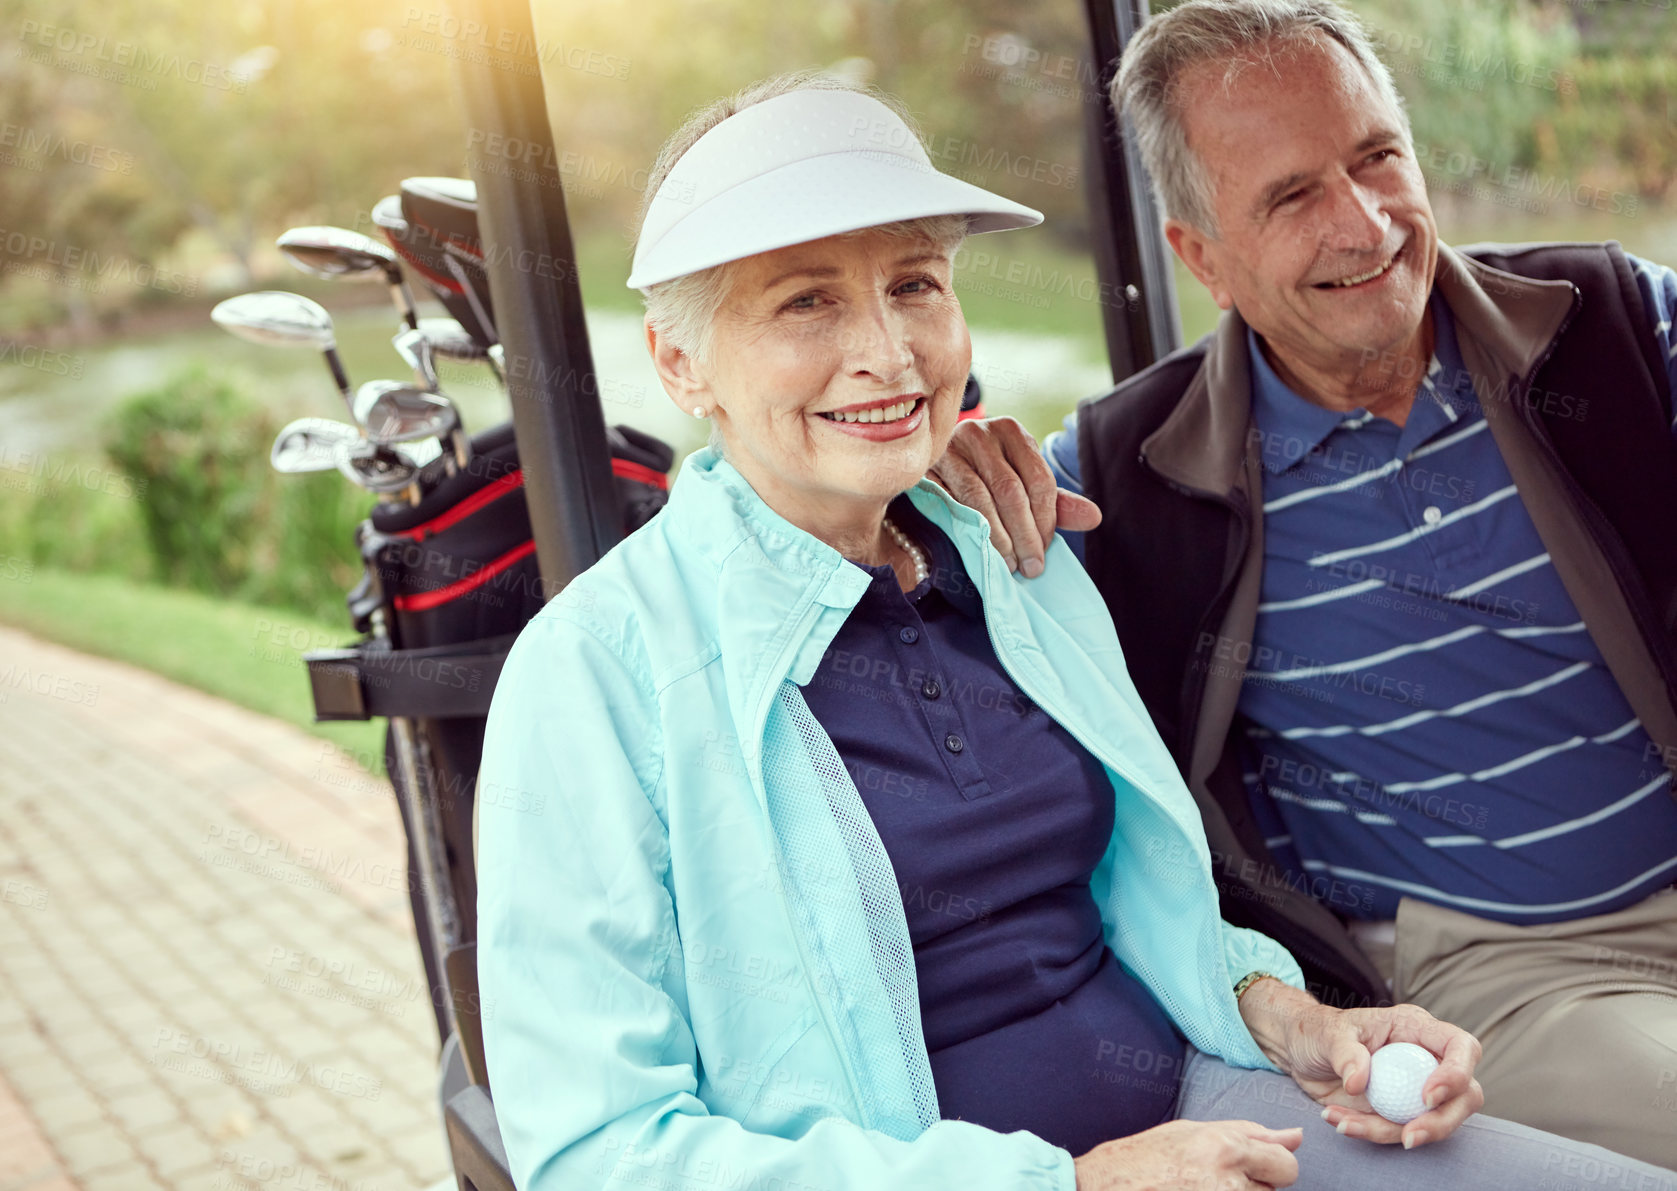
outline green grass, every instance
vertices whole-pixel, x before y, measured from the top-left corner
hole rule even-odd
[[[382,773],[383,721],[314,724],[308,679],[300,655],[307,650],[339,646],[354,637],[350,629],[282,611],[102,575],[35,569],[0,585],[0,621],[79,651],[129,663],[258,713],[283,720],[346,749],[365,766]]]

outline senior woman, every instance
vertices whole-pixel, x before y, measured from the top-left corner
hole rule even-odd
[[[816,78],[777,79],[700,114],[675,136],[656,166],[629,284],[647,293],[647,341],[662,383],[683,411],[712,421],[713,444],[686,461],[664,512],[555,597],[521,634],[493,697],[483,761],[481,802],[480,962],[486,1054],[503,1137],[520,1187],[990,1188],[1249,1187],[1300,1185],[1530,1187],[1554,1155],[1607,1154],[1470,1114],[1480,1105],[1474,1039],[1412,1007],[1340,1011],[1317,1004],[1279,944],[1222,922],[1196,808],[1132,687],[1104,603],[1062,543],[1029,585],[1010,578],[981,517],[920,478],[951,436],[970,362],[970,339],[950,281],[963,235],[1036,224],[1038,213],[936,172],[906,121],[884,101]],[[1397,1039],[1419,1043],[1444,1060],[1425,1085],[1430,1110],[1401,1128],[1366,1111],[1370,1050]]]

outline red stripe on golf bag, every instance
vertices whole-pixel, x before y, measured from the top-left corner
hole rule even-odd
[[[410,595],[398,595],[393,598],[394,607],[399,611],[410,612],[424,611],[455,600],[482,586],[498,574],[535,551],[534,541],[529,540],[505,553],[482,568],[469,577],[432,591]]]
[[[614,476],[665,491],[669,490],[667,475],[650,467],[626,459],[614,457],[611,465]]]

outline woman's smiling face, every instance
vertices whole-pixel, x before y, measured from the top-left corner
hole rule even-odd
[[[708,407],[723,438],[729,460],[775,510],[801,526],[864,515],[914,484],[943,452],[953,430],[971,361],[971,340],[952,283],[952,250],[925,239],[869,230],[762,253],[733,264],[706,360],[689,362],[694,388],[676,400]]]

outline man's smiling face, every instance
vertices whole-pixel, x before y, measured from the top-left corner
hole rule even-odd
[[[1319,372],[1349,374],[1377,353],[1398,352],[1414,340],[1424,315],[1438,255],[1438,233],[1400,113],[1383,97],[1347,49],[1326,38],[1274,45],[1272,56],[1246,64],[1225,91],[1220,62],[1192,66],[1179,81],[1187,139],[1211,180],[1218,235],[1172,219],[1165,226],[1172,245],[1224,310],[1232,306],[1281,356]]]

